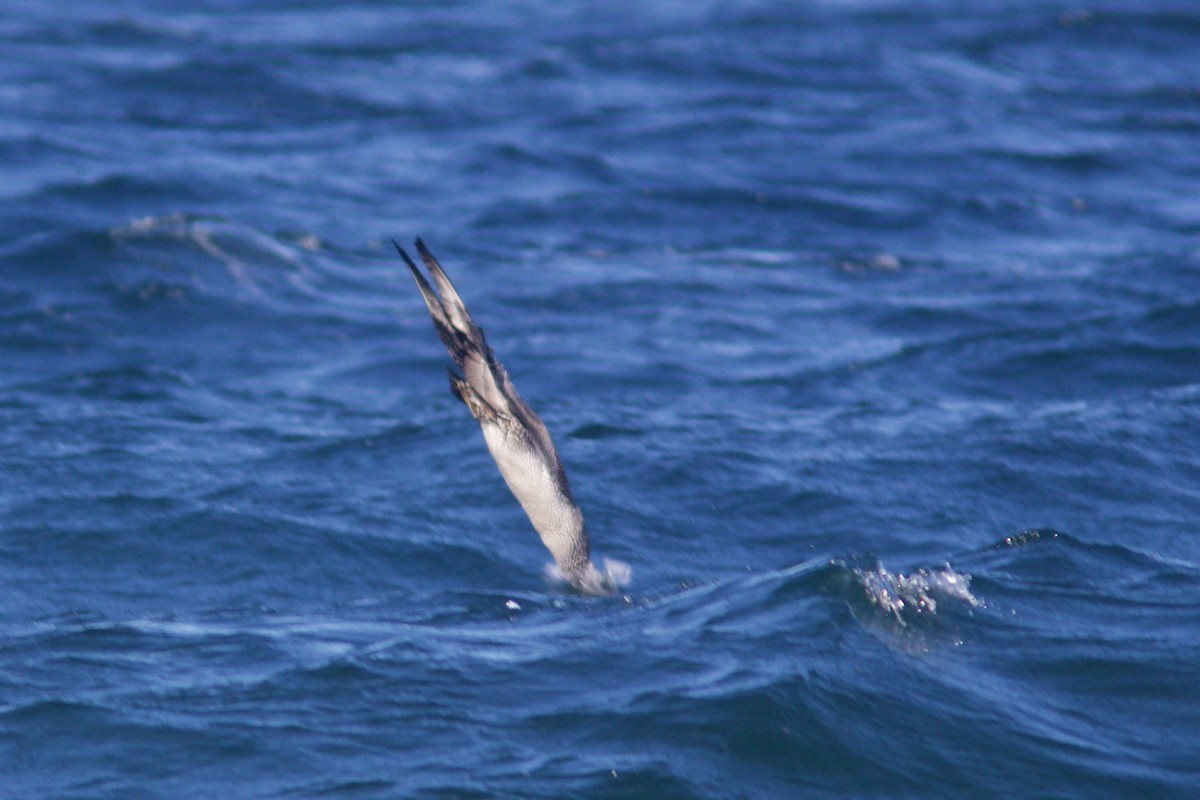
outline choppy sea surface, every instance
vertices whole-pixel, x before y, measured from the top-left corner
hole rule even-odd
[[[884,2],[576,3],[10,0],[0,24],[0,798],[1200,798],[1200,7],[1184,2]],[[493,466],[475,424],[446,388],[446,355],[390,239],[420,236],[442,260],[520,390],[552,430],[598,553],[632,565],[632,583],[611,598],[579,597],[544,579],[548,556]]]

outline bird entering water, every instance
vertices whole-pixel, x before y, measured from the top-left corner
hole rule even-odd
[[[440,337],[458,368],[450,370],[451,390],[465,404],[480,425],[489,450],[511,492],[516,497],[553,558],[562,579],[581,592],[592,594],[612,594],[629,580],[629,566],[605,558],[602,571],[593,564],[582,514],[572,497],[566,474],[543,421],[518,395],[505,370],[487,344],[482,330],[475,324],[449,278],[420,239],[414,243],[437,291],[398,242],[392,243],[411,270]]]

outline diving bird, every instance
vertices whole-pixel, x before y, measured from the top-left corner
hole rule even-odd
[[[403,248],[393,240],[394,245],[412,273],[438,333],[458,369],[449,369],[451,390],[479,423],[487,446],[506,483],[554,559],[561,577],[577,590],[590,594],[613,594],[628,578],[628,566],[606,558],[603,571],[593,564],[582,514],[572,497],[565,471],[544,423],[520,397],[505,370],[486,341],[483,330],[475,324],[449,278],[420,238],[414,244],[432,280],[433,286]]]

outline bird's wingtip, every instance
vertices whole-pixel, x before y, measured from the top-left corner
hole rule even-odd
[[[415,263],[404,249],[400,245],[394,238],[391,241],[398,253],[413,272],[417,272],[417,268]]]

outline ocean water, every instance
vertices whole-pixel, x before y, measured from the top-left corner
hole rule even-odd
[[[0,798],[1200,798],[1200,7],[1182,1],[953,3],[948,0],[601,4],[264,0],[4,2],[0,28]],[[418,236],[440,257],[520,390],[552,430],[598,553],[632,565],[632,582],[613,598],[578,597],[545,580],[547,554],[493,467],[474,422],[446,389],[446,355],[391,240]]]

